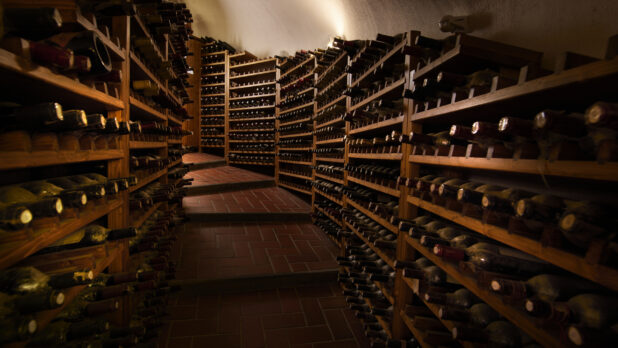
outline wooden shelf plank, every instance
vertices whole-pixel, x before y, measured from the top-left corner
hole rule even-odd
[[[330,219],[332,221],[336,224],[342,227],[344,226],[342,221],[337,219],[333,216],[324,210],[316,206],[315,208]]]
[[[394,260],[386,254],[380,249],[376,247],[364,236],[355,228],[350,224],[348,222],[344,222],[347,227],[351,230],[368,246],[384,261],[392,268],[394,269]]]
[[[529,159],[493,158],[455,157],[420,155],[409,155],[409,161],[414,163],[423,164],[457,167],[530,174],[569,177],[598,180],[614,181],[618,181],[618,162],[613,162],[601,163],[590,161],[553,161]]]
[[[280,115],[282,114],[286,114],[294,111],[309,107],[313,107],[314,103],[314,101],[311,101],[311,102],[295,107],[283,110],[280,110]]]
[[[122,206],[123,203],[121,199],[114,199],[105,203],[97,202],[91,202],[88,206],[77,213],[76,217],[63,220],[53,226],[39,229],[32,231],[31,235],[19,240],[12,242],[2,242],[0,256],[0,269],[4,269],[31,255],[52,243],[74,232],[105,215]],[[16,234],[21,232],[14,232]]]
[[[312,86],[308,88],[305,88],[307,89],[295,93],[291,95],[286,96],[286,98],[282,99],[279,104],[283,104],[289,99],[300,96],[309,92],[315,89],[316,88]]]
[[[244,151],[230,150],[229,153],[233,153],[248,154],[262,154],[273,155],[276,153],[273,151],[270,152],[266,151]]]
[[[132,115],[133,116],[148,115],[150,119],[152,119],[164,121],[168,119],[168,116],[155,109],[144,103],[138,99],[131,96],[129,98],[129,103],[133,110]],[[131,119],[135,120],[134,118]]]
[[[279,88],[283,90],[286,89],[290,86],[296,83],[300,80],[309,78],[312,75],[314,75],[314,72],[315,68],[309,72],[304,75],[299,77],[288,83]]]
[[[248,85],[238,86],[232,86],[230,85],[229,89],[230,91],[234,90],[247,89],[253,88],[266,86],[276,84],[276,82],[274,81],[268,81],[270,82],[258,83]],[[220,85],[224,85],[223,82],[222,84],[218,84]]]
[[[309,151],[313,149],[313,147],[283,147],[279,146],[279,150],[282,151]]]
[[[142,178],[139,178],[138,184],[129,188],[129,192],[133,192],[136,191],[150,183],[167,173],[167,168],[166,168],[154,173]]]
[[[81,107],[91,109],[120,110],[124,109],[124,104],[121,100],[104,93],[85,85],[78,81],[66,76],[54,73],[51,69],[36,64],[3,49],[0,49],[0,68],[3,72],[3,80],[13,82],[6,85],[3,90],[9,93],[23,93],[23,95],[31,95],[36,99],[43,98],[46,102],[52,98],[56,101],[70,105],[78,105]]]
[[[332,62],[328,68],[323,71],[318,77],[315,84],[316,86],[320,85],[320,82],[332,71],[334,71],[334,67],[338,64],[345,58],[346,58],[348,53],[344,52]]]
[[[306,190],[292,186],[288,185],[284,183],[279,182],[279,186],[284,188],[288,189],[305,194],[310,195],[312,194],[311,191]]]
[[[305,65],[309,62],[315,58],[312,54],[311,57],[307,58],[306,60],[302,62],[285,72],[286,73],[281,74],[280,78],[282,78],[288,75],[294,71]]]
[[[318,108],[316,112],[316,114],[342,101],[346,100],[347,96],[345,95],[343,95],[323,106]]]
[[[342,179],[338,179],[327,175],[318,173],[314,173],[315,176],[321,178],[334,182],[339,184],[344,185],[344,181]]]
[[[383,57],[375,63],[364,73],[352,82],[350,86],[354,87],[358,85],[360,81],[364,80],[368,76],[373,74],[374,71],[385,62],[397,53],[401,51],[406,44],[406,40],[402,40],[400,43],[395,46]]]
[[[281,170],[279,171],[279,175],[283,175],[287,176],[294,177],[307,180],[312,180],[312,177],[310,176],[306,176],[292,173]]]
[[[319,194],[324,197],[339,205],[343,207],[344,205],[344,204],[343,200],[340,200],[331,195],[324,192],[314,187],[313,190],[315,193]]]
[[[248,96],[238,97],[230,97],[229,100],[232,101],[237,100],[254,99],[261,98],[274,97],[277,95],[273,93],[269,94],[264,94]]]
[[[399,234],[399,229],[388,221],[368,210],[361,205],[354,201],[347,198],[346,202],[353,207],[358,210],[365,215],[377,222],[384,227],[395,234]]]
[[[167,142],[160,142],[140,141],[129,141],[129,148],[132,149],[143,149],[160,148],[165,147],[167,146]]]
[[[346,72],[343,72],[339,77],[334,80],[322,90],[318,90],[318,95],[321,95],[325,93],[334,86],[341,81],[345,79],[348,75]]]
[[[274,140],[229,140],[230,143],[273,143],[276,141]]]
[[[618,270],[602,265],[595,265],[589,263],[582,257],[569,252],[551,247],[544,246],[538,241],[522,236],[515,234],[511,234],[507,230],[497,226],[486,224],[479,220],[465,216],[458,212],[453,211],[409,195],[406,200],[412,204],[470,229],[484,235],[546,261],[582,277],[593,281],[618,292]]]
[[[404,77],[397,81],[392,83],[388,87],[384,88],[368,97],[364,99],[360,102],[351,106],[347,112],[353,112],[353,111],[363,107],[372,102],[382,97],[387,94],[392,92],[398,88],[403,87],[405,83],[406,78]]]
[[[410,331],[422,348],[434,348],[434,346],[429,344],[428,343],[424,341],[423,337],[424,335],[421,331],[414,327],[413,323],[413,319],[408,316],[403,310],[401,310],[400,315],[402,319],[406,326]]]
[[[560,335],[556,332],[552,332],[539,325],[528,315],[521,310],[513,307],[505,303],[501,297],[488,291],[478,286],[475,279],[460,272],[456,266],[444,261],[411,237],[405,235],[404,237],[409,244],[437,266],[443,269],[449,275],[493,308],[511,322],[519,327],[531,337],[543,346],[552,347],[562,347],[566,345],[559,340]]]
[[[0,170],[5,170],[23,168],[32,168],[53,165],[75,163],[97,161],[102,161],[123,158],[123,151],[118,149],[112,149],[110,150],[89,150],[67,151],[47,151],[25,152],[0,152]]]
[[[169,121],[178,125],[182,125],[182,121],[171,115],[168,115],[168,121]]]
[[[273,129],[230,129],[229,132],[231,133],[235,133],[252,132],[273,132]]]
[[[339,138],[320,141],[316,141],[315,144],[316,145],[334,144],[339,143],[343,143],[343,137]]]
[[[281,127],[295,124],[299,123],[308,122],[312,120],[312,118],[310,117],[306,118],[293,121],[285,122],[280,122],[279,127]]]
[[[320,157],[316,157],[316,161],[330,162],[335,163],[343,163],[346,161],[342,158],[332,158]]]
[[[238,80],[247,78],[251,78],[263,75],[275,74],[277,70],[275,69],[271,70],[270,70],[258,72],[247,74],[240,75],[234,76],[229,76],[229,80]]]
[[[255,121],[268,121],[275,120],[275,119],[274,115],[273,117],[264,117],[244,118],[240,118],[234,119],[230,118],[229,117],[228,122],[236,122]]]
[[[230,160],[229,163],[232,164],[237,164],[250,165],[269,166],[274,166],[274,163],[268,163],[256,162],[252,162],[240,161]]]
[[[319,129],[325,127],[346,122],[342,119],[344,118],[338,118],[322,123],[320,123],[316,124],[315,129]]]
[[[256,65],[266,64],[271,62],[274,63],[276,62],[276,58],[265,58],[267,59],[263,59],[250,62],[246,63],[234,64],[235,65],[230,64],[230,69],[236,69],[240,68],[249,67]],[[231,60],[233,55],[230,55]]]
[[[141,227],[141,226],[154,212],[160,208],[163,203],[164,202],[160,202],[156,203],[151,207],[144,213],[140,215],[138,210],[137,214],[132,214],[130,217],[130,226],[137,228]]]
[[[400,161],[402,158],[402,154],[400,153],[349,153],[349,158],[368,159],[389,160],[396,160]]]
[[[312,162],[297,161],[283,160],[278,160],[279,163],[285,163],[294,164],[310,166],[312,165]]]
[[[356,128],[350,130],[349,134],[357,134],[375,130],[394,126],[403,124],[404,117],[402,114],[401,116],[395,117],[390,119],[375,123],[360,127]]]
[[[229,110],[230,112],[239,111],[256,110],[265,109],[274,109],[275,107],[275,105],[273,104],[271,105],[259,106],[240,108],[229,108]]]
[[[401,193],[399,190],[380,185],[372,183],[368,181],[357,178],[349,174],[348,175],[348,181],[351,181],[358,184],[372,189],[380,192],[388,194],[395,197],[399,198]]]
[[[299,133],[295,133],[283,135],[279,135],[279,139],[293,138],[298,137],[308,137],[313,135],[313,134],[310,130],[310,132]]]

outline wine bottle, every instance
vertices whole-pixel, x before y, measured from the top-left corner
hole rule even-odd
[[[588,281],[581,279],[556,275],[546,274],[541,274],[528,279],[527,282],[507,279],[495,279],[491,281],[491,289],[495,292],[511,297],[521,299],[531,297],[536,297],[545,301],[562,301],[580,293],[595,291],[599,289],[596,285]]]
[[[457,326],[452,329],[452,334],[454,339],[458,340],[474,342],[484,342],[493,347],[510,347],[514,348],[522,346],[522,336],[518,328],[508,322],[499,320],[491,323],[483,329],[463,326]]]
[[[63,292],[46,287],[47,288],[21,295],[9,295],[0,293],[0,297],[9,302],[14,309],[16,311],[22,314],[28,314],[45,310],[57,308],[64,304],[65,296]]]
[[[102,176],[97,176],[96,175],[97,179],[92,179],[87,175],[76,175],[67,177],[68,179],[73,181],[81,185],[86,186],[90,186],[100,184],[105,188],[106,194],[111,195],[117,194],[119,191],[118,186],[116,182],[110,181],[106,178]]]
[[[119,308],[119,304],[118,300],[110,300],[90,302],[80,298],[77,298],[56,316],[54,320],[58,321],[62,320],[70,322],[75,322],[83,320],[88,317],[101,315],[107,313],[113,312]]]
[[[469,308],[474,304],[480,301],[477,297],[468,290],[464,288],[462,288],[450,293],[445,293],[441,292],[431,291],[426,292],[423,296],[425,301],[438,304],[445,305],[455,306],[465,308]]]
[[[539,259],[514,249],[502,247],[484,242],[479,242],[465,249],[459,249],[443,245],[435,245],[433,249],[434,254],[451,261],[467,261],[482,269],[494,272],[509,274],[523,274],[521,275],[544,273],[553,270],[551,265]]]
[[[63,119],[58,123],[48,127],[50,130],[62,132],[63,131],[72,131],[81,130],[85,129],[88,125],[88,119],[86,114],[84,110],[64,110],[63,113]]]
[[[85,285],[91,283],[94,278],[94,272],[91,270],[78,270],[70,272],[63,273],[53,274],[49,276],[48,285],[56,289],[61,289],[68,288],[80,285]]]
[[[115,240],[134,237],[136,236],[136,229],[132,227],[121,229],[107,229],[98,225],[90,225],[73,233],[68,236],[57,241],[42,249],[37,253],[41,254],[48,253],[100,244],[108,240],[110,241]]]
[[[48,197],[60,197],[64,206],[80,208],[86,205],[88,200],[85,192],[79,190],[71,191],[65,190],[53,184],[46,181],[37,181],[33,182],[29,182],[19,185],[41,198]]]
[[[112,67],[110,55],[106,45],[102,41],[98,34],[94,31],[84,31],[82,32],[64,33],[58,34],[48,39],[61,47],[72,50],[75,54],[89,58],[91,65],[90,74],[100,74],[109,73]]]
[[[50,198],[44,198],[42,199],[38,197],[31,192],[19,186],[6,186],[4,187],[0,187],[0,202],[9,206],[24,206],[29,209],[34,217],[51,217],[60,215],[63,211],[62,199],[56,197]]]
[[[544,110],[536,115],[534,119],[534,125],[535,131],[544,134],[553,133],[568,137],[579,138],[585,136],[586,134],[585,120],[584,115],[575,113],[568,113],[564,111]]]
[[[28,344],[29,347],[44,347],[55,346],[61,344],[64,346],[69,345],[69,341],[79,340],[94,335],[103,333],[109,330],[110,325],[107,320],[98,319],[96,320],[87,320],[79,322],[56,321],[51,323],[42,331],[32,338]]]
[[[585,201],[574,201],[570,202],[566,202],[566,207],[564,212],[559,221],[558,225],[564,237],[574,245],[583,248],[587,247],[593,239],[608,233],[609,229],[603,226],[610,224],[611,209],[601,205]]]
[[[515,203],[519,200],[523,198],[530,197],[534,195],[533,193],[522,190],[512,188],[508,188],[501,191],[496,191],[490,192],[486,192],[481,201],[481,205],[484,209],[493,211],[497,211],[511,214],[513,213]]]
[[[602,127],[611,129],[618,130],[618,124],[617,119],[618,111],[618,107],[616,103],[596,102],[587,109],[585,115],[585,121],[587,125],[597,127]]]
[[[550,195],[540,194],[527,198],[520,199],[516,204],[515,211],[517,216],[523,218],[541,221],[556,221],[559,215],[566,205],[561,198]]]
[[[60,32],[63,23],[61,15],[57,8],[50,7],[28,8],[17,8],[5,7],[3,17],[4,21],[3,25],[4,33],[36,41],[42,40]],[[0,37],[4,34],[0,32]]]
[[[566,303],[562,302],[548,303],[548,311],[531,312],[536,316],[550,318],[554,321],[560,324],[571,324],[593,329],[602,330],[606,329],[615,323],[618,318],[618,301],[613,297],[596,294],[582,294],[570,298]]]
[[[66,190],[79,190],[85,192],[89,200],[94,200],[99,199],[105,196],[106,192],[104,186],[100,184],[88,185],[83,185],[76,182],[66,177],[55,178],[47,179],[47,181],[53,184]]]
[[[33,214],[26,206],[22,206],[11,204],[8,205],[0,202],[0,228],[11,230],[18,230],[26,227],[33,219]]]
[[[0,320],[0,343],[4,344],[6,343],[25,340],[29,338],[34,335],[37,329],[37,322],[35,319],[26,317],[12,317]]]
[[[3,122],[2,129],[15,129],[38,130],[44,130],[48,127],[56,125],[63,121],[63,112],[62,107],[59,103],[49,102],[51,103],[46,103],[24,106],[16,106],[0,107],[0,118]]]
[[[486,193],[501,191],[505,188],[496,185],[482,184],[484,185],[477,186],[473,188],[469,187],[461,187],[458,189],[457,196],[458,201],[465,203],[469,203],[480,206],[484,197]]]
[[[468,323],[474,326],[483,328],[491,323],[500,319],[500,315],[495,310],[485,303],[476,303],[466,309],[454,306],[442,306],[438,311],[438,317],[443,320],[447,320]]]

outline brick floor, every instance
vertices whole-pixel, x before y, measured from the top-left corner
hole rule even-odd
[[[276,187],[256,189],[222,193],[203,196],[198,196],[184,197],[183,204],[187,213],[247,213],[264,212],[268,213],[277,212],[311,212],[310,204],[300,198],[292,193],[284,189]]]
[[[183,163],[198,163],[222,160],[224,159],[224,157],[205,153],[188,153],[183,155]]]
[[[207,185],[228,183],[241,182],[275,179],[271,176],[270,176],[230,166],[222,166],[224,167],[219,167],[197,170],[189,172],[184,178],[194,178],[193,185]]]
[[[269,224],[245,223],[210,224],[205,223],[189,223],[175,244],[172,256],[177,263],[177,279],[215,279],[311,271],[315,271],[338,268],[336,263],[337,247],[317,227],[309,223],[296,224],[292,223]]]
[[[336,283],[304,287],[288,288],[251,292],[196,296],[179,296],[171,299],[169,308],[170,316],[163,328],[159,340],[159,347],[164,348],[199,348],[203,347],[224,348],[315,348],[338,347],[364,348],[369,346],[360,323],[345,306],[345,301]]]

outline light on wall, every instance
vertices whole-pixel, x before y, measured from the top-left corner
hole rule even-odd
[[[345,22],[345,13],[344,8],[341,1],[327,0],[322,0],[320,5],[322,15],[327,16],[329,21],[336,36],[341,36],[344,34]]]

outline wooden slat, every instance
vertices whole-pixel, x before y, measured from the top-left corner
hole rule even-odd
[[[395,234],[400,233],[397,227],[393,225],[388,221],[368,210],[359,204],[352,200],[348,199],[345,201],[349,205],[358,210],[365,215],[377,222],[384,227]],[[348,181],[350,178],[348,176]]]
[[[310,195],[311,195],[311,191],[306,190],[291,186],[288,185],[284,183],[279,182],[279,186],[284,188],[288,189],[305,194]]]
[[[351,158],[368,159],[373,159],[392,160],[396,160],[400,161],[402,158],[402,154],[400,153],[384,153],[380,154],[368,153],[349,153],[349,157]]]
[[[141,188],[159,178],[162,176],[167,173],[167,169],[163,169],[159,171],[142,178],[139,179],[138,184],[129,188],[129,192],[133,192],[140,189]]]
[[[129,148],[132,149],[143,149],[160,148],[165,147],[167,146],[167,142],[160,142],[140,141],[129,141]]]
[[[350,181],[366,187],[370,188],[379,192],[385,193],[395,197],[398,198],[400,197],[400,191],[396,189],[391,188],[380,185],[361,179],[355,177],[349,174],[348,175],[348,181]]]
[[[350,134],[357,134],[375,130],[378,129],[395,126],[396,125],[400,125],[403,121],[404,115],[396,117],[390,119],[375,123],[360,127],[356,128],[350,130]]]
[[[0,170],[5,170],[23,168],[32,168],[53,165],[75,163],[95,161],[102,161],[123,158],[123,151],[118,149],[113,150],[109,150],[57,151],[16,152],[0,152]]]

